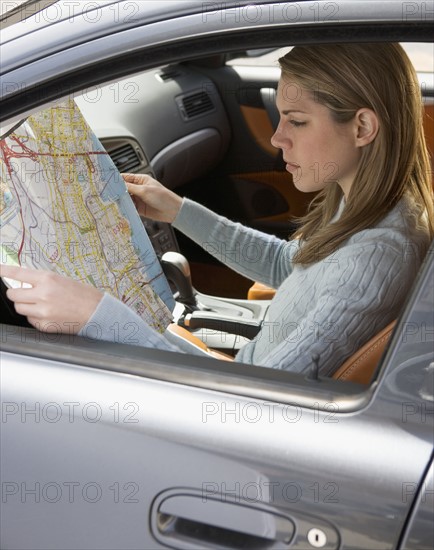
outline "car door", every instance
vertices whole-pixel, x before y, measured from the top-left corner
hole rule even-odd
[[[2,326],[2,548],[233,548],[242,546],[264,548],[396,548],[416,497],[421,492],[433,449],[432,403],[433,393],[432,315],[433,263],[427,264],[414,294],[396,330],[377,382],[370,388],[331,380],[311,381],[300,376],[188,356],[118,344],[107,344],[88,339],[46,335],[21,327]]]

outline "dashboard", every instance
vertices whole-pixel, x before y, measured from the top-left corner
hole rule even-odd
[[[221,161],[230,143],[230,125],[218,91],[211,79],[189,66],[173,65],[149,71],[100,87],[95,87],[85,91],[75,99],[87,121],[108,151],[120,171],[151,172],[167,187],[173,189],[206,173]]]

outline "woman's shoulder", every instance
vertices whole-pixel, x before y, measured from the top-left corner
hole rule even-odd
[[[349,238],[345,246],[352,248],[375,247],[381,248],[392,253],[407,254],[410,249],[413,249],[413,254],[418,251],[417,255],[422,258],[428,248],[430,241],[429,229],[424,214],[416,204],[413,198],[406,195],[380,220],[373,226],[365,229],[356,233]]]

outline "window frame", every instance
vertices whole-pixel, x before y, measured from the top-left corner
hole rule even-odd
[[[377,371],[378,379],[368,389],[348,382],[325,379],[314,382],[301,375],[253,366],[233,363],[227,364],[214,359],[117,344],[87,342],[76,337],[72,345],[66,336],[53,343],[48,337],[38,337],[29,329],[11,330],[10,326],[2,327],[2,348],[3,352],[118,372],[244,396],[291,404],[296,403],[308,408],[318,407],[323,408],[332,401],[338,404],[339,412],[350,412],[365,407],[374,395],[379,382],[389,371],[391,354],[399,343],[399,335],[403,325],[415,304],[420,289],[433,269],[426,263],[421,272],[389,345],[389,349]],[[364,40],[385,41],[395,40],[405,28],[408,40],[428,41],[433,31],[429,20],[413,25],[402,22],[382,23],[332,24],[328,26],[302,26],[295,28],[253,29],[248,32],[234,28],[222,32],[222,41],[217,45],[214,36],[193,36],[172,44],[147,47],[96,62],[60,75],[35,87],[18,91],[1,102],[2,119],[14,119],[72,92],[77,92],[91,86],[110,83],[137,72],[196,57],[199,43],[203,55],[234,51],[247,43],[280,45],[288,42],[288,35],[293,45],[318,41],[333,42],[345,40],[353,42]],[[124,361],[119,365],[119,356]]]

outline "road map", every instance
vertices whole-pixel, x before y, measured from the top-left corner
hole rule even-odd
[[[56,272],[90,284],[118,298],[130,307],[156,330],[163,332],[172,319],[171,312],[174,306],[173,296],[144,227],[119,173],[111,159],[85,120],[72,98],[29,117],[0,141],[0,199],[1,263],[52,270]]]

